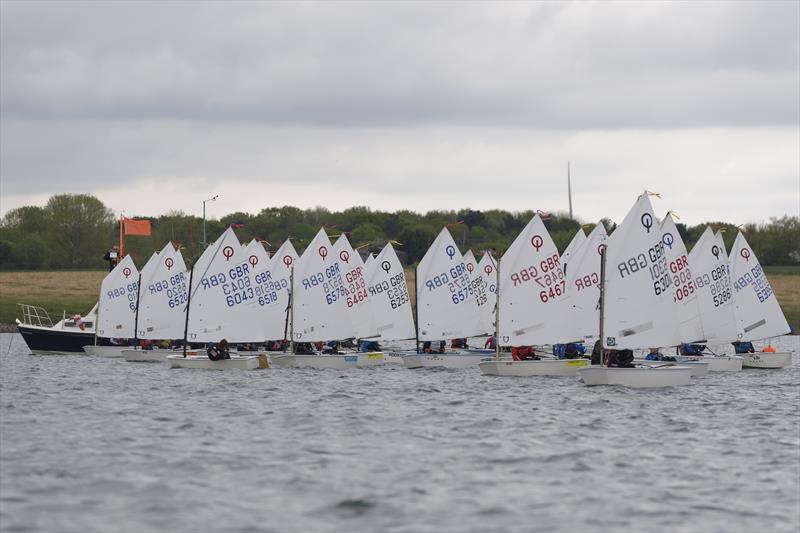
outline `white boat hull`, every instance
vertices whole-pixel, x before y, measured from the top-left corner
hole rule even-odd
[[[460,353],[456,352],[451,354],[418,354],[412,353],[402,355],[403,363],[408,369],[429,368],[449,368],[453,369],[474,368],[483,360],[487,358],[487,355],[483,353]]]
[[[783,368],[790,365],[792,360],[792,352],[758,352],[754,353],[741,354],[743,357],[743,368],[765,368],[772,369]]]
[[[131,350],[132,346],[110,346],[88,345],[83,347],[84,351],[87,355],[104,357],[115,358],[121,358],[125,356],[121,353],[125,350]]]
[[[635,388],[650,388],[689,385],[691,377],[691,368],[684,366],[645,367],[623,368],[594,365],[578,369],[577,373],[581,381],[588,386],[601,385],[617,385]]]
[[[683,362],[663,361],[636,359],[633,363],[643,365],[648,367],[669,366],[676,366],[678,365],[690,367],[692,371],[691,377],[701,377],[707,375],[710,369],[709,363],[701,359],[694,360],[688,360]]]
[[[282,368],[304,368],[327,369],[336,369],[343,370],[347,369],[372,367],[386,365],[386,360],[384,354],[380,352],[365,352],[363,353],[339,354],[302,355],[296,354],[282,354],[271,357],[271,362],[276,366]]]
[[[182,351],[176,350],[141,350],[127,349],[122,351],[122,355],[127,362],[165,362],[170,355],[182,355]],[[187,351],[187,355],[196,355],[199,353],[195,350]]]
[[[503,376],[573,376],[577,375],[577,370],[588,365],[590,360],[584,359],[544,359],[540,360],[521,361],[505,360],[483,360],[478,365],[482,373],[486,375]]]
[[[743,364],[743,357],[737,356],[730,356],[723,355],[719,356],[705,356],[701,357],[685,356],[677,356],[681,364],[690,361],[702,361],[708,364],[709,371],[714,372],[721,371],[732,372],[741,371]]]
[[[171,355],[166,358],[172,368],[206,369],[219,370],[235,369],[244,370],[251,370],[261,368],[268,368],[268,364],[266,355],[258,356],[254,355],[250,356],[231,356],[231,358],[217,361],[210,360],[206,355],[197,355],[184,357],[181,355]]]

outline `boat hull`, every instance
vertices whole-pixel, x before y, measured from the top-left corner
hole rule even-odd
[[[576,376],[579,368],[585,367],[589,364],[589,360],[585,359],[543,359],[541,360],[522,361],[504,360],[487,360],[481,361],[478,366],[484,375],[506,376]]]
[[[364,353],[341,354],[327,355],[328,354],[314,355],[282,354],[271,357],[271,360],[274,365],[281,368],[304,368],[327,369],[337,369],[342,370],[347,369],[372,367],[386,365],[385,354],[378,352],[366,352]]]
[[[676,366],[678,365],[690,367],[692,371],[692,377],[701,377],[707,375],[710,369],[709,363],[701,359],[694,359],[681,362],[646,360],[636,359],[634,363],[649,367],[666,366]]]
[[[774,369],[783,368],[791,364],[792,356],[792,352],[758,352],[754,353],[741,354],[743,357],[743,368],[761,368]]]
[[[167,361],[167,357],[171,355],[176,355],[183,356],[182,351],[178,350],[157,349],[153,350],[127,349],[123,351],[123,356],[126,362],[163,362]],[[198,355],[197,350],[189,350],[186,355]]]
[[[709,356],[699,357],[685,356],[678,356],[680,364],[689,361],[702,361],[708,364],[709,371],[714,372],[722,371],[725,372],[732,372],[741,371],[744,358],[739,356],[726,356]]]
[[[487,354],[481,353],[465,353],[439,354],[420,354],[414,353],[402,355],[403,363],[405,367],[410,369],[429,368],[449,368],[453,369],[474,368],[483,360],[487,358]]]
[[[578,369],[577,373],[581,381],[588,386],[603,385],[616,385],[634,388],[653,388],[688,385],[691,378],[691,368],[683,366],[646,367],[622,368],[593,365]]]
[[[181,355],[170,355],[166,358],[172,368],[204,369],[213,370],[227,370],[231,369],[246,370],[252,370],[262,368],[268,368],[266,355],[258,356],[233,356],[229,359],[214,361],[209,359],[204,355],[196,355],[184,357]]]
[[[83,347],[84,351],[87,355],[111,358],[120,358],[124,357],[122,351],[134,349],[132,346],[110,346],[88,345]]]
[[[94,344],[94,333],[82,331],[68,331],[60,329],[17,324],[18,331],[33,354],[78,354],[85,355],[84,346]]]

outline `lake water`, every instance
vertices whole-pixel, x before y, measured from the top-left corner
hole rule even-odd
[[[782,338],[778,345],[795,351],[792,368],[710,374],[685,387],[648,390],[585,386],[572,378],[503,378],[482,376],[477,368],[463,371],[409,370],[397,366],[359,371],[271,370],[226,372],[170,369],[164,364],[141,364],[83,356],[31,356],[17,334],[2,334],[0,338],[0,520],[1,530],[92,531],[355,531],[359,532],[608,531],[796,532],[800,527],[800,337]]]

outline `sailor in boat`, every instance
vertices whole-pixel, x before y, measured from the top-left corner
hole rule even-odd
[[[611,350],[610,359],[610,366],[624,368],[633,368],[634,366],[633,362],[634,358],[633,351],[629,349],[624,349],[622,350]]]
[[[340,354],[338,347],[338,342],[334,341],[328,341],[323,346],[321,350],[323,354],[332,355]]]
[[[658,348],[650,348],[649,353],[645,356],[645,360],[652,361],[676,361],[676,358],[671,356],[665,356],[660,352]]]
[[[359,352],[370,352],[381,351],[381,347],[377,341],[365,339],[362,339],[359,344]]]
[[[496,349],[496,341],[494,336],[491,336],[487,338],[487,339],[484,346],[485,349]]]
[[[208,358],[213,361],[217,361],[226,359],[230,359],[228,343],[226,339],[222,339],[216,346],[212,344],[208,346],[207,351]]]
[[[467,339],[465,338],[457,338],[451,340],[451,348],[454,349],[466,349],[468,348]]]
[[[736,341],[732,343],[736,354],[753,353],[755,352],[752,342],[744,342]]]
[[[540,360],[540,356],[536,355],[535,350],[533,346],[516,346],[512,348],[512,359],[516,361],[536,360]]]
[[[423,353],[430,354],[444,354],[446,349],[446,342],[443,340],[434,345],[431,341],[427,341],[423,342]]]
[[[295,346],[295,354],[300,355],[316,355],[313,345],[310,343],[305,342],[301,343],[297,343]]]
[[[584,357],[586,352],[586,348],[581,342],[573,342],[565,344],[553,344],[553,354],[560,359],[575,359]]]
[[[696,344],[682,344],[679,349],[681,355],[699,356],[703,356],[703,352],[706,348],[706,345]]]

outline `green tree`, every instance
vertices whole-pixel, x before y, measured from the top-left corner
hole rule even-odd
[[[45,207],[50,221],[49,240],[50,248],[49,252],[64,259],[64,265],[72,268],[94,266],[102,263],[102,250],[107,247],[114,218],[113,213],[96,197],[86,194],[64,194],[51,197]]]

